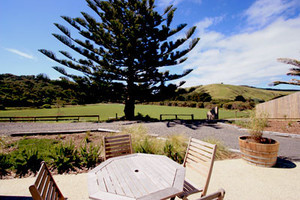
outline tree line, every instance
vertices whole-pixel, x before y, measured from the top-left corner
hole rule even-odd
[[[125,99],[124,92],[124,86],[122,83],[116,84],[99,84],[95,82],[74,82],[65,77],[55,80],[51,80],[46,74],[32,75],[23,75],[19,76],[11,74],[0,74],[0,105],[3,107],[49,107],[50,105],[61,104],[69,104],[73,105],[80,104],[87,104],[105,102],[123,103]],[[159,88],[156,93],[146,93],[149,92],[140,88],[136,102],[154,101],[158,101],[175,98],[177,95],[182,94],[182,91],[177,91],[176,85],[170,84],[170,85]]]

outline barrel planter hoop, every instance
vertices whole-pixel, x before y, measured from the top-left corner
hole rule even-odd
[[[239,139],[239,144],[242,157],[242,159],[251,164],[264,167],[271,167],[275,165],[276,164],[279,147],[279,142],[278,142],[274,140],[272,144],[265,144],[253,142],[248,140],[249,136],[240,136]]]

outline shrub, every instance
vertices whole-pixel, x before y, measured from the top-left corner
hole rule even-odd
[[[1,152],[0,157],[0,178],[1,178],[6,175],[9,174],[9,170],[12,166],[11,161],[10,163],[9,155],[7,154],[2,154]]]
[[[204,106],[203,102],[198,102],[197,104],[197,108],[204,108]]]
[[[223,108],[228,109],[232,109],[232,102],[227,103],[223,104]]]
[[[41,163],[43,159],[40,158],[39,154],[37,149],[35,149],[31,148],[33,149],[24,150],[20,153],[19,157],[15,160],[15,164],[16,174],[20,176],[21,177],[25,175],[30,171],[35,174],[37,173],[40,167],[40,163]]]
[[[0,110],[5,110],[5,105],[4,107],[1,103],[0,105]]]
[[[80,154],[82,161],[83,166],[86,166],[87,168],[91,168],[95,166],[96,166],[97,163],[99,163],[100,159],[99,159],[101,151],[100,150],[100,146],[95,145],[91,144],[88,146],[86,142],[83,147],[82,145],[80,148]]]
[[[191,102],[187,105],[190,107],[196,107],[197,103],[196,105],[196,102]]]
[[[51,105],[49,104],[45,104],[41,107],[47,109],[51,109]]]
[[[234,101],[237,101],[246,102],[246,99],[241,95],[239,95],[235,97]]]
[[[78,154],[78,152],[73,143],[72,140],[67,144],[61,144],[57,147],[56,148],[56,155],[52,156],[54,166],[57,168],[59,174],[61,174],[65,172],[69,172],[70,170],[75,171],[76,167],[80,167],[81,160]]]

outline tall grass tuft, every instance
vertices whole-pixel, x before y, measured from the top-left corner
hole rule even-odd
[[[123,130],[121,134],[131,134],[132,139],[132,143],[133,151],[137,153],[141,153],[158,154],[163,154],[163,149],[164,141],[160,140],[149,135],[148,132],[147,128],[141,125],[136,125],[138,126],[132,126],[127,128]]]
[[[218,160],[222,160],[227,159],[231,157],[231,152],[227,149],[229,148],[225,146],[223,142],[217,139],[213,138],[204,138],[203,141],[213,144],[216,144],[217,146],[215,158]]]
[[[187,143],[188,139],[183,135],[174,135],[167,137],[167,139],[165,142],[164,149],[164,154],[173,160],[179,163],[183,163],[187,146]]]

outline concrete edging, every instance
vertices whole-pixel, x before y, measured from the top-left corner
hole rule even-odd
[[[276,136],[283,137],[296,138],[300,139],[300,134],[287,133],[283,133],[270,131],[263,131],[263,134],[267,134]],[[240,128],[236,126],[233,125],[220,122],[217,123],[220,123],[222,125],[229,126],[235,128],[239,130],[248,132],[250,130],[245,128]]]

